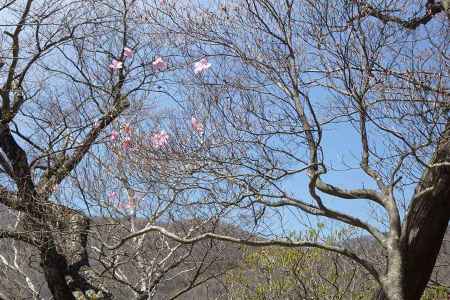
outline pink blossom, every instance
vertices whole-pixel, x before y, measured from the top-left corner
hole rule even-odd
[[[161,57],[157,57],[152,63],[152,65],[156,70],[161,71],[165,70],[168,67],[167,62],[164,61]]]
[[[122,143],[122,146],[124,150],[128,150],[132,145],[132,141],[130,137],[126,137]]]
[[[130,135],[132,133],[132,129],[130,124],[129,123],[125,123],[123,126],[123,131],[128,135]]]
[[[195,63],[194,64],[194,73],[197,74],[210,68],[211,66],[210,62],[209,64],[207,58],[204,58],[199,61]]]
[[[133,50],[130,48],[129,47],[125,47],[123,50],[123,54],[125,58],[131,58],[133,55]]]
[[[55,184],[51,187],[51,191],[53,192],[57,192],[59,187],[57,184]]]
[[[114,69],[122,69],[123,67],[123,62],[119,61],[115,59],[113,59],[111,65],[110,63],[109,68]]]
[[[131,209],[137,208],[136,207],[136,202],[132,197],[127,199],[129,200],[126,202],[119,202],[117,206],[118,206],[118,208],[126,210]]]
[[[118,196],[116,192],[111,192],[108,194],[108,198],[111,200],[117,198],[117,196]]]
[[[204,132],[204,128],[202,123],[194,117],[193,118],[192,116],[191,121],[192,128],[200,134],[202,134]]]
[[[133,200],[129,200],[125,203],[122,203],[122,202],[118,204],[118,208],[120,209],[129,210],[133,209],[137,206],[135,205]]]
[[[117,139],[119,135],[120,134],[116,131],[114,129],[111,133],[110,140],[111,142],[115,142]]]
[[[166,145],[167,144],[169,139],[169,135],[164,131],[159,131],[161,132],[155,133],[151,136],[151,142],[153,147],[155,148],[159,148]]]

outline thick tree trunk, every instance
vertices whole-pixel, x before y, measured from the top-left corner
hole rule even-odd
[[[410,206],[408,215],[403,228],[401,241],[404,264],[404,278],[403,282],[406,300],[419,300],[423,293],[430,278],[448,226],[450,217],[450,165],[431,168],[426,170],[422,178],[415,191],[415,197]],[[450,122],[448,122],[445,130],[436,150],[435,154],[430,164],[436,164],[450,161]],[[383,291],[379,290],[375,295],[374,299],[381,300],[389,299]],[[424,192],[429,188],[431,192]],[[420,192],[424,195],[419,196]]]
[[[59,228],[54,221],[41,226],[49,226],[48,230],[48,234],[42,237],[41,260],[41,265],[43,269],[48,286],[55,300],[75,299],[75,294],[85,296],[89,293],[94,293],[100,299],[112,299],[111,295],[102,285],[100,280],[98,280],[89,263],[89,259],[87,249],[89,226],[89,219],[76,211],[57,206],[53,206],[50,215],[59,220]]]
[[[420,299],[431,275],[445,235],[450,217],[450,166],[433,167],[426,171],[423,176],[421,182],[416,189],[415,196],[428,188],[433,187],[431,192],[427,193],[420,197],[411,204],[402,235],[403,252],[405,256],[405,276],[406,296],[406,300],[413,300]],[[436,164],[442,162],[450,162],[450,121],[447,125],[434,157],[431,164]]]
[[[101,283],[96,281],[96,276],[92,271],[88,261],[81,261],[75,266],[68,266],[66,257],[60,254],[53,248],[42,250],[41,259],[41,264],[46,280],[48,286],[55,300],[75,300],[74,292],[80,295],[87,295],[88,291],[97,295],[98,299],[112,299],[112,295],[105,289],[101,285]]]
[[[55,247],[49,247],[41,252],[41,266],[43,269],[47,284],[55,300],[76,300],[72,293],[66,281],[65,274],[67,270],[67,264],[65,258],[57,253]]]

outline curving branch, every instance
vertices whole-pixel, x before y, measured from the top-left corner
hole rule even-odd
[[[444,11],[445,11],[441,1],[437,3],[433,3],[427,6],[427,11],[421,16],[405,20],[400,17],[391,15],[384,12],[380,10],[365,2],[364,3],[360,3],[361,7],[360,13],[356,16],[351,18],[349,22],[350,23],[354,22],[355,20],[359,20],[369,16],[375,17],[384,23],[394,23],[399,25],[406,29],[413,30],[417,29],[421,25],[425,25],[432,20],[434,16]]]
[[[110,124],[123,112],[128,108],[130,104],[127,98],[122,96],[118,91],[115,99],[113,108],[110,112],[103,115],[94,127],[93,127],[84,140],[77,148],[77,149],[71,158],[63,159],[57,163],[55,167],[47,170],[38,185],[38,190],[41,192],[51,192],[52,187],[59,184],[81,161],[85,155],[91,148],[103,130],[105,128]]]
[[[122,246],[128,241],[134,238],[150,232],[157,232],[181,244],[194,244],[203,240],[211,239],[257,247],[272,246],[294,247],[294,248],[298,247],[317,248],[337,253],[345,256],[353,260],[358,263],[363,267],[380,283],[380,275],[377,270],[373,267],[372,263],[365,259],[346,249],[341,247],[333,246],[307,241],[272,240],[265,240],[245,239],[212,233],[206,233],[190,238],[184,238],[176,234],[171,232],[160,226],[153,225],[149,225],[142,229],[121,239],[117,244],[109,245],[103,242],[104,247],[110,250],[115,250]]]

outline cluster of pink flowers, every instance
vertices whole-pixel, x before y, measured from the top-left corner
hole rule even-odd
[[[119,135],[119,134],[116,130],[112,130],[110,137],[110,141],[113,142],[114,142],[118,139]]]
[[[131,135],[132,132],[132,128],[129,123],[125,123],[122,128],[122,129],[127,135]]]
[[[167,144],[169,140],[169,136],[167,132],[163,130],[152,134],[150,138],[151,143],[152,147],[157,149],[163,147]],[[122,142],[122,146],[124,150],[128,150],[132,145],[132,140],[131,135],[132,133],[132,129],[129,123],[125,123],[121,129],[125,134],[125,136]],[[204,126],[197,118],[193,117],[191,119],[191,126],[197,133],[202,134],[204,133]],[[120,134],[117,130],[112,130],[110,137],[110,141],[114,143],[119,140]]]
[[[127,200],[129,201],[125,202],[121,202],[118,204],[118,208],[124,210],[130,210],[134,209],[136,205],[135,206],[134,201]]]
[[[168,143],[169,139],[169,135],[163,130],[156,133],[154,133],[151,137],[151,143],[153,147],[157,149],[164,146]]]
[[[166,69],[168,65],[161,57],[157,57],[152,63],[153,68],[158,71],[162,71]]]
[[[198,120],[194,117],[192,117],[191,120],[191,124],[193,129],[200,134],[203,134],[204,130],[203,124]]]
[[[117,69],[122,69],[123,67],[123,62],[119,61],[115,59],[113,59],[111,65],[110,63],[109,68],[114,69],[112,70]]]
[[[127,138],[126,136],[122,143],[122,146],[124,150],[128,150],[132,145],[132,141],[131,137],[127,136]]]
[[[169,135],[163,130],[155,133],[151,135],[150,139],[152,147],[157,149],[167,145],[169,139]],[[132,128],[128,122],[122,126],[121,130],[125,135],[122,141],[122,146],[124,150],[128,150],[132,145]],[[118,141],[120,137],[120,133],[116,130],[112,130],[110,137],[110,141],[114,143]]]
[[[129,47],[125,47],[123,50],[123,56],[126,58],[132,58],[133,54],[133,50],[130,48]]]
[[[160,148],[164,146],[168,143],[169,139],[169,135],[164,131],[159,132],[155,133],[151,136],[151,143],[154,148]],[[132,141],[131,136],[132,130],[129,124],[125,124],[123,131],[126,135],[122,142],[122,147],[127,151],[132,145]],[[211,65],[206,58],[202,58],[202,59],[194,63],[194,74],[198,74],[205,71],[211,67]],[[168,63],[161,57],[156,57],[152,64],[153,68],[158,71],[163,71],[168,68]],[[191,117],[191,123],[192,127],[198,134],[203,134],[204,130],[204,127],[202,123],[194,117]],[[112,69],[123,69],[123,62],[119,60],[113,59],[111,64],[108,66]],[[133,50],[126,46],[123,50],[123,55],[124,59],[133,57]],[[110,138],[111,142],[116,142],[119,138],[120,134],[116,130],[112,130]]]
[[[204,58],[199,61],[195,63],[194,64],[194,73],[197,74],[202,72],[205,71],[211,67],[211,64],[208,62],[207,58]],[[158,71],[162,71],[166,69],[167,69],[168,65],[161,57],[157,57],[152,63],[153,68]]]
[[[198,61],[194,63],[194,74],[198,74],[205,71],[211,67],[211,63],[208,62],[207,58],[203,58]],[[155,59],[152,63],[153,68],[158,71],[163,71],[168,68],[168,63],[161,57],[157,56]],[[122,69],[123,67],[123,61],[118,60],[114,58],[109,66],[112,70],[118,69]],[[132,58],[133,54],[134,54],[132,49],[126,46],[123,50],[123,55],[124,59],[128,58]]]
[[[118,196],[117,192],[113,192],[115,191],[111,192],[108,194],[108,199],[111,201],[117,198]]]
[[[195,63],[194,64],[194,74],[197,74],[201,72],[205,71],[211,67],[211,65],[208,61],[207,58],[204,58],[199,61]]]
[[[132,129],[129,123],[126,123],[122,128],[122,130],[125,134],[125,136],[122,142],[122,146],[124,150],[128,150],[132,145],[132,140],[131,136],[132,132]],[[115,142],[119,139],[120,135],[120,134],[118,131],[114,130],[112,130],[110,137],[110,141],[114,143]]]
[[[110,65],[109,64],[109,68],[113,70],[118,69],[122,69],[123,67],[123,62],[119,60],[113,59]],[[123,50],[123,55],[124,59],[128,58],[132,58],[133,54],[133,50],[131,48],[127,47],[126,46]]]

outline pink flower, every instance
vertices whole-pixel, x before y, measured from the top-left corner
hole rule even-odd
[[[118,197],[116,196],[118,196],[116,192],[110,192],[108,195],[109,200],[113,200],[114,199]]]
[[[153,147],[156,148],[156,149],[166,145],[167,144],[169,139],[169,135],[164,131],[159,131],[161,132],[155,133],[151,136],[151,142]]]
[[[122,146],[125,151],[129,149],[132,145],[132,141],[130,137],[126,137],[122,143]]]
[[[128,210],[134,209],[135,207],[134,203],[133,203],[130,201],[126,202],[128,203],[119,203],[118,206],[119,209]]]
[[[111,133],[110,140],[111,142],[115,142],[117,139],[119,135],[120,134],[116,131],[114,129]]]
[[[197,74],[210,68],[211,66],[210,62],[209,64],[207,58],[204,58],[199,61],[195,63],[194,64],[194,73]]]
[[[168,65],[167,64],[161,57],[157,57],[152,63],[152,65],[156,70],[161,71],[162,71],[166,69]]]
[[[193,118],[192,116],[191,121],[192,128],[200,134],[202,134],[204,132],[204,128],[202,123],[194,117]]]
[[[125,123],[123,126],[123,131],[128,135],[130,135],[132,131],[131,125],[129,123]]]
[[[123,62],[119,61],[115,59],[113,59],[111,65],[110,63],[109,68],[114,69],[112,70],[117,69],[121,69],[123,66]]]
[[[133,50],[131,48],[125,47],[123,50],[123,54],[125,58],[131,58],[133,55]]]

